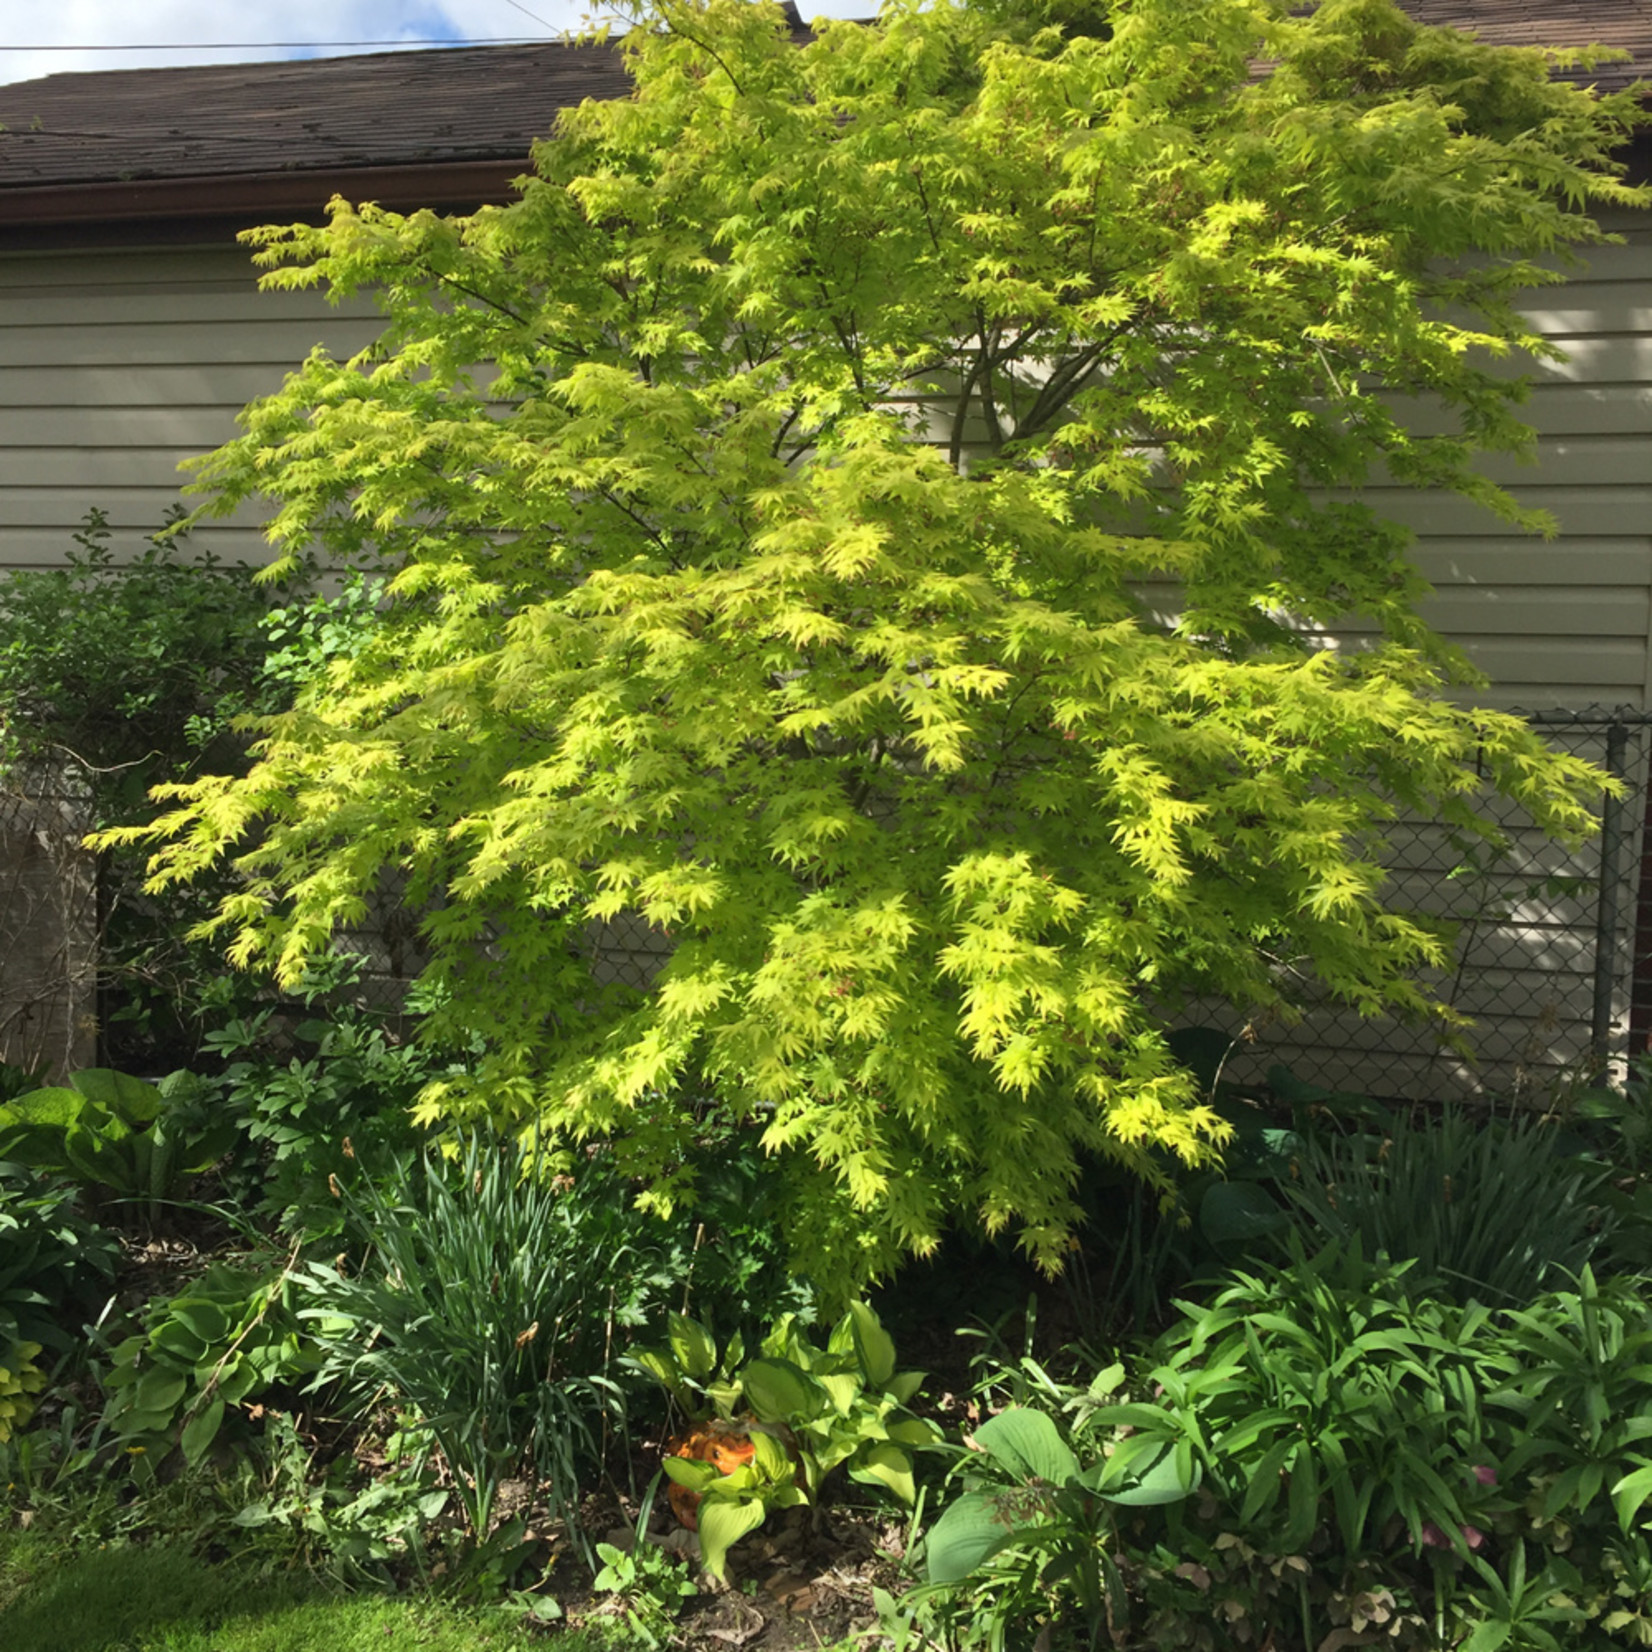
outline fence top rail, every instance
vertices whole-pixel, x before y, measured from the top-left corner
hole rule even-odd
[[[1534,726],[1568,726],[1605,729],[1615,727],[1652,727],[1652,711],[1626,704],[1613,707],[1595,705],[1582,708],[1553,708],[1537,709],[1513,708],[1513,713]]]

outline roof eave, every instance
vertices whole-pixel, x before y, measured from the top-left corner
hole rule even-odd
[[[409,165],[305,170],[7,188],[0,191],[0,225],[71,228],[96,224],[141,229],[146,223],[241,220],[250,225],[284,214],[319,216],[334,195],[405,211],[422,207],[472,207],[512,199],[512,182],[532,168],[526,153],[516,158]]]

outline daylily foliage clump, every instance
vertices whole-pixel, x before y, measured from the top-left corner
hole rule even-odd
[[[440,1018],[486,1040],[474,1082],[427,1095],[431,1118],[477,1113],[565,1140],[608,1135],[662,1199],[682,1194],[685,1146],[712,1128],[756,1128],[794,1174],[800,1254],[845,1289],[967,1214],[1054,1262],[1070,1228],[1079,1156],[1208,1158],[1223,1132],[1164,1032],[1186,994],[1219,995],[1248,1012],[1289,1011],[1305,981],[1366,1012],[1428,1010],[1415,973],[1446,956],[1437,928],[1384,904],[1383,827],[1401,810],[1475,829],[1488,791],[1514,798],[1549,832],[1582,834],[1598,775],[1545,749],[1519,721],[1442,699],[1466,668],[1421,625],[1405,535],[1348,497],[1372,466],[1518,514],[1471,466],[1477,450],[1520,450],[1518,352],[1544,349],[1511,305],[1544,254],[1599,238],[1580,207],[1631,200],[1609,163],[1635,108],[1549,79],[1550,60],[1411,25],[1387,0],[1328,0],[1302,17],[1272,0],[1066,0],[1040,9],[936,0],[794,36],[776,8],[730,0],[661,0],[622,40],[635,95],[566,113],[513,204],[459,219],[336,203],[327,227],[259,230],[270,285],[375,293],[388,321],[379,345],[352,361],[316,351],[201,470],[220,510],[265,497],[277,547],[386,568],[392,601],[376,634],[267,726],[251,773],[178,788],[155,871],[167,883],[235,855],[245,881],[217,920],[237,956],[296,977],[393,871],[422,910]],[[651,988],[614,980],[599,943],[602,921],[647,928],[661,963]],[[1401,415],[1420,396],[1447,435],[1415,435]],[[1364,646],[1321,645],[1357,619]]]

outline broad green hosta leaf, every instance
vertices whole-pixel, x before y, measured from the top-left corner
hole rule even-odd
[[[925,1535],[926,1575],[931,1583],[957,1583],[1018,1538],[1019,1533],[1039,1512],[1036,1500],[1011,1491],[966,1493],[948,1506]]]
[[[740,1374],[744,1398],[757,1420],[767,1423],[799,1423],[819,1415],[831,1403],[821,1386],[799,1367],[788,1361],[761,1358],[750,1361]]]
[[[101,1111],[117,1119],[129,1129],[136,1130],[153,1123],[162,1110],[163,1100],[160,1090],[150,1083],[111,1069],[89,1069],[72,1074],[71,1085]]]
[[[719,1469],[713,1463],[667,1455],[661,1461],[661,1466],[668,1477],[676,1483],[694,1491],[703,1491],[707,1485],[721,1477]]]
[[[1079,1475],[1080,1464],[1048,1416],[1041,1412],[1014,1406],[990,1418],[974,1431],[974,1441],[980,1449],[990,1454],[1007,1472],[1022,1479],[1060,1486]]]
[[[674,1313],[668,1317],[668,1339],[670,1351],[681,1371],[691,1378],[702,1381],[712,1374],[716,1363],[716,1342],[704,1327],[683,1315]]]
[[[908,1506],[914,1503],[916,1494],[912,1462],[908,1453],[892,1442],[881,1442],[862,1447],[849,1461],[849,1474],[859,1482],[882,1484]]]
[[[211,1400],[185,1423],[181,1433],[180,1443],[186,1460],[191,1467],[197,1466],[211,1446],[219,1431],[225,1412],[225,1397],[221,1395]]]
[[[895,1373],[895,1347],[893,1341],[872,1309],[862,1301],[850,1305],[845,1316],[850,1328],[855,1352],[866,1382],[873,1389],[882,1389],[889,1384]]]
[[[727,1552],[734,1543],[765,1522],[766,1512],[763,1501],[737,1501],[707,1498],[698,1509],[698,1532],[704,1566],[714,1577],[725,1578]]]

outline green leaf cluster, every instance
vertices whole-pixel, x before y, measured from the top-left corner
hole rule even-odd
[[[1513,307],[1521,289],[1559,279],[1542,259],[1604,238],[1581,208],[1639,202],[1611,160],[1639,105],[1550,81],[1551,58],[1412,24],[1389,0],[1329,0],[1302,13],[1278,0],[1088,0],[1027,19],[964,0],[893,0],[874,25],[828,24],[799,44],[775,7],[730,0],[661,0],[624,39],[635,93],[565,113],[513,204],[458,219],[335,202],[328,225],[254,231],[273,286],[375,294],[387,321],[378,343],[347,362],[318,349],[199,472],[213,512],[264,499],[281,554],[385,569],[389,610],[265,727],[251,773],[184,785],[154,832],[156,886],[176,886],[231,858],[240,880],[208,929],[291,981],[365,910],[387,868],[407,880],[450,1026],[487,1044],[478,1073],[426,1092],[430,1119],[487,1115],[562,1138],[610,1137],[663,1203],[692,1193],[682,1153],[711,1115],[755,1129],[792,1176],[799,1257],[840,1297],[963,1215],[1060,1264],[1082,1156],[1210,1163],[1224,1130],[1164,1032],[1190,994],[1289,1017],[1311,991],[1356,1009],[1447,1018],[1415,978],[1449,953],[1440,924],[1395,907],[1385,887],[1384,831],[1404,811],[1488,840],[1494,792],[1562,838],[1587,833],[1602,779],[1509,717],[1452,701],[1474,673],[1421,624],[1406,537],[1356,496],[1372,467],[1541,529],[1474,467],[1480,451],[1527,452],[1519,361],[1552,352]],[[647,989],[625,981],[603,946],[620,929],[660,963]]]
[[[0,1157],[0,1364],[14,1364],[17,1345],[27,1342],[50,1348],[54,1354],[68,1352],[78,1341],[81,1308],[97,1306],[86,1298],[112,1276],[119,1251],[114,1237],[76,1209],[74,1188],[67,1183],[46,1180],[16,1162]]]
[[[601,1460],[610,1427],[625,1422],[624,1397],[612,1370],[616,1337],[654,1311],[675,1278],[663,1269],[646,1222],[622,1219],[623,1210],[600,1165],[579,1167],[596,1197],[575,1193],[578,1181],[489,1138],[472,1138],[449,1160],[434,1152],[397,1164],[384,1180],[335,1184],[362,1254],[304,1266],[302,1320],[324,1354],[322,1376],[357,1413],[391,1400],[414,1416],[445,1458],[475,1543],[488,1540],[499,1484],[518,1474],[533,1474],[558,1512],[574,1509],[588,1471]]]
[[[152,1225],[183,1179],[208,1169],[227,1152],[238,1135],[234,1120],[212,1119],[202,1105],[202,1082],[187,1072],[173,1073],[158,1086],[111,1069],[93,1068],[70,1075],[69,1085],[38,1088],[0,1105],[0,1156],[52,1173],[67,1174],[82,1184],[142,1203]]]
[[[291,1269],[258,1271],[219,1262],[175,1295],[155,1302],[146,1317],[145,1330],[115,1345],[105,1378],[106,1420],[130,1456],[134,1474],[148,1480],[176,1446],[192,1468],[203,1459],[236,1407],[277,1384],[298,1381],[318,1369],[322,1358],[313,1344],[299,1333]]]
[[[193,551],[176,519],[146,538],[135,554],[117,553],[105,511],[92,507],[62,568],[13,570],[0,583],[0,768],[11,771],[67,761],[93,794],[100,819],[121,819],[144,810],[147,786],[199,770],[209,751],[218,765],[237,714],[275,709],[282,695],[260,681],[261,623],[271,604],[249,567]]]
[[[46,1386],[46,1373],[33,1359],[43,1350],[39,1343],[21,1342],[10,1346],[5,1364],[0,1364],[0,1443],[6,1442],[29,1421],[35,1410],[38,1396]]]
[[[765,1520],[768,1511],[817,1502],[825,1478],[841,1464],[855,1481],[887,1490],[910,1506],[915,1498],[911,1452],[938,1444],[936,1429],[904,1409],[922,1384],[922,1373],[897,1371],[894,1343],[873,1309],[859,1301],[850,1305],[820,1349],[805,1338],[792,1315],[783,1317],[748,1361],[742,1337],[732,1338],[719,1359],[715,1341],[704,1327],[682,1315],[670,1315],[665,1346],[633,1350],[627,1358],[661,1383],[689,1416],[711,1411],[724,1420],[743,1418],[753,1450],[749,1461],[726,1473],[714,1463],[667,1455],[662,1465],[669,1478],[698,1495],[698,1528],[705,1568],[720,1577],[729,1546]]]
[[[924,1536],[929,1580],[908,1599],[919,1619],[955,1624],[960,1643],[1079,1621],[1095,1642],[1108,1632],[1170,1646],[1197,1646],[1211,1621],[1227,1625],[1237,1643],[1319,1644],[1372,1630],[1394,1647],[1628,1645],[1652,1619],[1652,1340],[1641,1278],[1598,1281],[1586,1266],[1574,1286],[1501,1309],[1417,1295],[1411,1267],[1335,1246],[1285,1267],[1241,1272],[1207,1304],[1182,1303],[1182,1322],[1154,1344],[1134,1372],[1113,1364],[1080,1389],[1045,1380],[1024,1388],[1029,1401],[983,1423],[954,1472],[965,1486]]]

